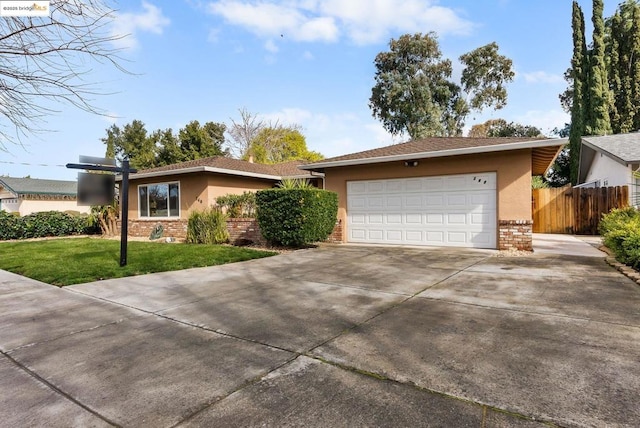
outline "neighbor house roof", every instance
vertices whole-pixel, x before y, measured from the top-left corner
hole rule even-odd
[[[2,187],[18,196],[23,195],[51,195],[76,196],[77,192],[77,181],[71,181],[53,180],[28,178],[0,177],[0,187]]]
[[[607,153],[611,156],[618,159],[622,163],[640,163],[640,133],[630,133],[628,134],[622,134],[602,136],[588,136],[582,138],[583,144],[600,152]]]
[[[623,165],[640,164],[640,133],[628,133],[603,136],[590,136],[582,137],[579,168],[579,183],[583,183],[587,175],[596,153],[601,153]]]
[[[278,164],[271,165],[255,163],[226,157],[218,156],[193,160],[165,166],[143,170],[131,175],[129,179],[133,179],[180,174],[203,172],[207,172],[266,179],[279,180],[283,178],[309,178],[312,176],[310,172],[298,169],[298,165],[304,164],[302,161],[294,161]]]
[[[567,143],[568,139],[524,139],[520,137],[482,138],[458,137],[434,137],[412,141],[331,158],[301,166],[300,169],[322,171],[326,168],[388,162],[481,153],[526,149],[532,149],[532,170],[534,175],[544,174],[557,155],[561,148]]]

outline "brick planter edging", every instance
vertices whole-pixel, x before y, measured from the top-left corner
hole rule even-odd
[[[529,220],[499,220],[498,250],[507,250],[511,249],[523,251],[533,251],[532,240],[532,231],[533,221]]]
[[[261,233],[257,219],[253,218],[229,218],[227,221],[227,229],[230,236],[229,243],[236,245],[244,245],[253,243],[262,245],[267,243],[266,242]]]
[[[179,240],[185,240],[187,232],[187,220],[180,219],[178,220],[163,220],[151,221],[129,220],[129,236],[136,237],[143,237],[148,238],[155,227],[160,223],[164,230],[162,238],[172,237]],[[230,218],[226,220],[231,244],[238,245],[257,244],[262,245],[266,244],[266,240],[262,236],[257,219],[253,218]],[[341,221],[337,221],[332,234],[327,238],[326,242],[335,243],[342,243],[342,226]],[[118,230],[120,230],[121,221],[118,221]]]

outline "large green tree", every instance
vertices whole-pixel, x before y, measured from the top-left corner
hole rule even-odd
[[[226,125],[222,123],[207,122],[203,126],[195,119],[179,131],[178,137],[183,160],[189,160],[215,156],[225,156],[229,154],[223,148],[224,140],[224,133],[226,129]]]
[[[375,82],[369,102],[373,116],[379,119],[387,131],[395,135],[406,133],[413,139],[431,136],[444,136],[461,135],[465,120],[471,109],[479,110],[491,106],[498,109],[505,105],[507,94],[504,86],[514,78],[511,60],[499,54],[497,44],[493,43],[474,50],[459,57],[464,66],[461,82],[462,87],[451,80],[452,72],[452,61],[442,57],[436,34],[432,32],[425,34],[406,34],[390,41],[389,51],[378,53],[374,62],[376,68]]]
[[[156,166],[156,149],[153,140],[148,137],[147,131],[143,122],[139,120],[134,120],[129,124],[124,125],[122,129],[115,124],[106,130],[107,136],[101,140],[107,145],[106,152],[107,156],[113,156],[120,161],[124,159],[129,159],[131,167],[139,169],[146,169]]]
[[[324,158],[320,153],[308,150],[305,137],[297,128],[293,127],[275,126],[277,127],[266,127],[261,130],[254,139],[244,159],[248,160],[250,156],[253,157],[253,161],[260,163],[273,164],[294,160],[317,161]]]
[[[524,125],[514,122],[508,122],[503,119],[491,119],[481,124],[473,125],[468,134],[469,137],[514,137],[533,138],[543,136],[543,135],[539,128],[529,125]]]
[[[197,121],[192,121],[179,131],[177,137],[170,128],[163,130],[158,129],[150,134],[147,131],[143,122],[139,120],[133,120],[130,124],[126,124],[121,128],[114,124],[106,130],[107,136],[101,140],[106,144],[106,156],[116,158],[121,161],[126,158],[130,159],[131,166],[138,169],[145,169],[212,156],[228,156],[228,152],[223,149],[225,125],[221,123],[209,122],[202,125]]]

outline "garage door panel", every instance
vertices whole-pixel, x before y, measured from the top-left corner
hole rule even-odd
[[[353,212],[354,210],[358,210],[366,207],[367,202],[367,198],[368,197],[364,196],[353,195],[348,198],[348,202],[347,207],[350,212]]]
[[[401,209],[403,205],[403,197],[401,196],[389,196],[390,197],[387,197],[385,208],[392,210],[397,209]]]
[[[404,185],[403,181],[401,180],[389,180],[385,182],[386,191],[389,192],[397,192],[399,193],[403,191]]]
[[[419,230],[407,230],[406,233],[406,242],[418,245],[424,241],[424,235],[423,231]]]
[[[366,182],[361,182],[358,181],[354,182],[348,182],[347,184],[347,188],[348,194],[352,196],[360,194],[365,194],[367,189],[367,185]]]
[[[422,208],[423,206],[423,196],[421,195],[411,195],[407,196],[404,196],[404,207],[408,209]]]
[[[424,196],[425,202],[425,206],[430,208],[431,209],[445,208],[445,195],[442,193],[437,193],[435,194],[428,194]]]
[[[355,213],[350,215],[350,224],[355,225],[362,225],[366,224],[366,215],[364,214],[355,214]]]
[[[430,213],[426,214],[426,224],[429,225],[441,225],[445,224],[445,217],[444,213]]]
[[[450,213],[446,215],[448,225],[464,225],[468,224],[467,218],[467,214],[465,213]]]
[[[398,213],[396,214],[387,214],[386,219],[387,224],[393,224],[391,225],[399,224],[403,224],[403,222],[402,218],[403,218],[402,214]]]
[[[374,241],[381,242],[384,240],[384,230],[380,229],[369,229],[367,235],[368,240]]]
[[[409,192],[421,192],[423,189],[423,180],[419,179],[406,179],[404,182],[404,191]]]
[[[368,193],[381,193],[385,192],[385,182],[383,181],[369,181],[366,188]]]
[[[425,178],[423,179],[424,185],[424,190],[427,191],[433,191],[444,190],[445,186],[445,179],[441,177],[431,177],[429,178]]]
[[[405,224],[410,225],[421,225],[423,221],[423,215],[418,213],[408,213],[410,214],[405,214]]]
[[[380,225],[384,224],[384,218],[383,214],[368,214],[366,224],[375,225]]]
[[[348,192],[347,196],[349,241],[354,242],[407,244],[418,245],[441,245],[495,248],[497,235],[496,185],[496,173],[484,173],[452,176],[426,177],[405,179],[375,180],[347,183]]]
[[[467,207],[467,195],[463,193],[454,194],[446,195],[445,200],[446,202],[445,209],[460,208]]]
[[[403,238],[403,231],[398,229],[394,229],[396,230],[387,230],[386,233],[386,240],[390,241],[394,241],[400,243],[402,242]]]

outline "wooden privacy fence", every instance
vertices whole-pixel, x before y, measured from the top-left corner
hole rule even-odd
[[[598,224],[603,214],[607,213],[612,209],[628,206],[629,196],[628,186],[589,188],[573,188],[569,185],[561,188],[532,189],[533,233],[554,233],[594,235],[598,234]]]

